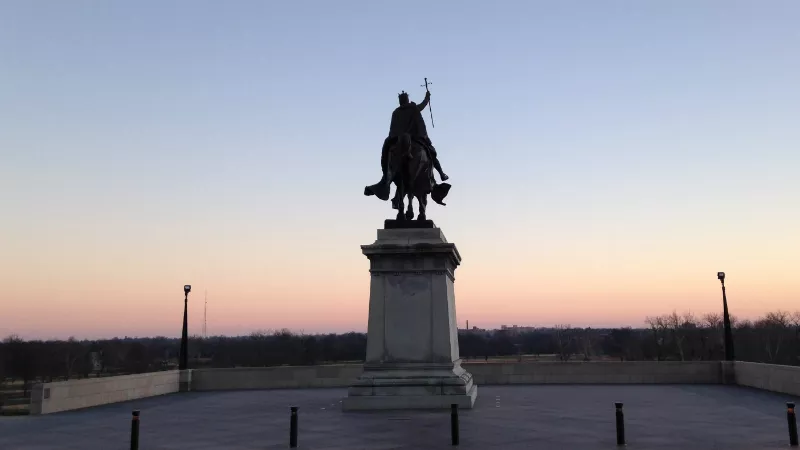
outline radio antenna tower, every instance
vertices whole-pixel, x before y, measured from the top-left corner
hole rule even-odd
[[[207,338],[207,288],[205,291],[204,313],[203,327],[202,331],[204,339],[205,338]]]

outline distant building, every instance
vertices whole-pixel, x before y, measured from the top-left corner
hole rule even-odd
[[[478,326],[474,326],[470,329],[458,329],[459,333],[466,334],[480,334],[489,335],[491,334],[491,330],[482,329],[477,327]]]
[[[526,326],[510,325],[512,326],[505,325],[501,325],[500,330],[503,331],[509,332],[513,334],[536,331],[538,329],[535,327]]]

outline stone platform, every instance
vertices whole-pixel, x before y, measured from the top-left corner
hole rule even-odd
[[[364,374],[358,378],[348,391],[348,397],[344,399],[343,406],[344,410],[417,409],[447,409],[456,403],[460,409],[471,409],[477,396],[477,386],[473,383],[472,376],[458,362],[454,364],[419,366],[411,364],[390,364],[391,368],[373,367],[365,366]]]
[[[435,223],[431,220],[426,220],[422,221],[418,220],[409,220],[400,221],[392,219],[388,219],[384,221],[384,229],[416,229],[435,228]]]
[[[371,275],[366,359],[363,373],[351,386],[343,403],[344,410],[418,409],[445,409],[456,403],[462,409],[472,408],[477,394],[477,388],[470,373],[462,367],[459,354],[454,286],[454,273],[462,258],[454,244],[448,243],[441,230],[432,223],[413,221],[409,223],[430,224],[428,228],[394,228],[377,230],[377,240],[372,244],[362,246],[362,253],[369,258]]]
[[[132,409],[141,409],[140,448],[150,450],[284,449],[288,447],[289,406],[299,406],[299,449],[425,450],[450,448],[450,411],[383,411],[343,413],[339,406],[347,388],[327,389],[294,389],[180,393],[42,416],[0,417],[0,450],[53,450],[128,449]],[[614,402],[624,402],[628,449],[788,449],[785,401],[800,402],[800,397],[735,386],[713,385],[525,385],[517,386],[483,386],[473,409],[460,412],[460,449],[615,449]]]

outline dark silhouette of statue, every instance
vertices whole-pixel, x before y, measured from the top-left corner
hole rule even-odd
[[[443,172],[437,153],[427,133],[427,128],[421,113],[429,103],[430,99],[430,92],[428,91],[422,103],[418,104],[409,101],[408,93],[402,92],[399,96],[399,101],[400,105],[393,111],[390,127],[389,135],[384,142],[381,163],[385,178],[386,155],[390,146],[394,144],[402,133],[408,132],[413,140],[424,146],[428,152],[434,167],[439,174],[442,181],[447,181],[449,177]]]
[[[426,92],[426,97],[419,105],[409,101],[408,94],[403,92],[398,96],[400,105],[393,111],[388,138],[384,141],[381,157],[383,176],[377,184],[365,188],[364,194],[368,196],[374,195],[384,201],[388,200],[390,195],[390,187],[393,182],[396,187],[396,194],[392,202],[392,207],[398,210],[396,221],[410,220],[414,218],[412,199],[417,198],[419,205],[418,221],[426,221],[427,194],[438,203],[444,205],[443,200],[451,186],[446,183],[437,184],[433,175],[434,168],[444,183],[449,177],[444,173],[438,160],[438,156],[427,133],[427,129],[421,113],[430,101],[430,92]],[[403,215],[404,197],[408,197],[408,209]]]

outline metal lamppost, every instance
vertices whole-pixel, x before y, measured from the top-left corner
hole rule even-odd
[[[191,290],[191,285],[185,285],[184,288],[185,297],[182,332],[179,360],[179,370],[186,370],[188,367],[188,295]]]
[[[723,315],[724,333],[725,355],[725,361],[734,361],[734,349],[731,325],[727,302],[725,284],[724,285],[725,276],[725,272],[718,272],[717,277],[721,282],[723,298]]]

